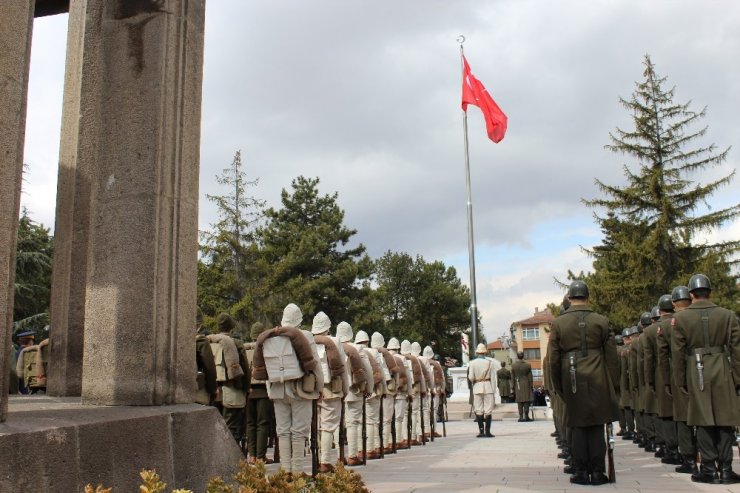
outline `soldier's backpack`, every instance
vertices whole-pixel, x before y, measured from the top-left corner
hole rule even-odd
[[[294,380],[304,377],[305,372],[297,354],[297,349],[293,345],[309,345],[311,352],[317,352],[313,338],[309,338],[301,331],[302,338],[297,337],[279,336],[271,337],[265,339],[262,347],[265,366],[267,371],[268,381],[275,383],[282,383],[286,381]]]
[[[42,366],[39,368],[39,361],[38,352],[40,351],[39,346],[36,345],[25,348],[21,355],[23,367],[23,379],[25,386],[31,390],[46,389],[46,381],[45,372],[43,366],[43,351],[41,354],[42,360]]]

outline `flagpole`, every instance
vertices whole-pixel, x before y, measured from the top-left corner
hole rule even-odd
[[[473,221],[472,200],[469,159],[467,113],[463,110],[464,149],[467,201],[467,221],[468,243],[470,282],[471,304],[470,303],[471,320],[472,344],[468,350],[477,348],[477,306],[474,247]],[[465,37],[461,35],[457,40],[460,44],[460,51],[461,73],[464,78],[463,47]]]

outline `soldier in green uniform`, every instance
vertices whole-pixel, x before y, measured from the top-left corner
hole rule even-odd
[[[268,446],[268,440],[272,432],[273,412],[273,405],[267,394],[266,381],[255,379],[250,371],[249,379],[250,383],[246,407],[246,434],[248,462],[253,465],[258,459],[268,464],[274,462],[266,454]],[[252,341],[243,345],[250,370],[253,368],[253,362],[257,339],[261,333],[268,329],[262,322],[257,321],[253,323],[250,329],[250,337]]]
[[[498,387],[500,394],[502,402],[510,402],[512,393],[512,387],[511,383],[512,377],[510,370],[506,368],[506,362],[501,363],[502,368],[497,371]]]
[[[621,390],[617,397],[619,402],[619,422],[620,428],[616,435],[617,436],[623,436],[626,432],[626,418],[624,409],[621,403]],[[622,378],[621,371],[622,367],[621,362],[621,354],[624,349],[624,341],[621,333],[614,336],[617,351],[617,355],[620,363],[620,390]]]
[[[672,395],[673,403],[673,419],[676,426],[679,452],[683,460],[682,464],[675,468],[676,472],[692,474],[697,473],[696,458],[696,439],[692,428],[687,425],[688,408],[689,404],[688,395],[680,391],[680,385],[670,367],[673,358],[671,342],[673,326],[670,322],[664,329],[662,325],[662,336],[658,339],[661,370],[664,375],[664,380],[670,384],[666,391]],[[688,286],[677,286],[672,290],[671,298],[675,313],[685,310],[691,303]]]
[[[614,339],[607,318],[594,312],[588,303],[589,295],[587,284],[582,281],[574,281],[569,288],[570,309],[564,314],[557,317],[553,323],[548,346],[549,358],[554,390],[563,397],[568,411],[568,425],[572,427],[572,462],[575,472],[570,479],[571,483],[598,485],[608,483],[605,461],[606,447],[604,425],[618,419],[619,413],[616,393],[619,383],[619,366]]]
[[[652,324],[652,319],[649,312],[643,312],[638,323],[638,328],[641,335],[637,342],[637,352],[636,357],[638,381],[639,404],[641,412],[641,416],[643,435],[643,440],[639,445],[647,452],[655,452],[655,427],[654,422],[650,413],[653,403],[649,394],[645,374],[644,357],[646,340],[644,330]]]
[[[622,336],[623,346],[618,350],[618,354],[620,363],[620,386],[619,405],[624,417],[624,432],[622,436],[624,440],[632,440],[635,436],[635,428],[634,413],[632,407],[632,399],[631,388],[629,382],[629,357],[632,338],[631,328],[625,328],[622,332]]]
[[[708,277],[702,274],[695,274],[689,281],[689,290],[692,302],[688,309],[675,314],[673,319],[672,354],[676,356],[685,354],[685,358],[673,357],[672,368],[680,385],[680,391],[689,393],[688,424],[697,427],[697,447],[701,455],[701,464],[698,472],[691,476],[694,482],[732,484],[740,482],[740,476],[732,471],[734,426],[740,425],[740,324],[735,314],[729,310],[719,307],[710,301],[711,285]]]
[[[207,338],[208,332],[202,327],[203,319],[203,313],[198,306],[196,316],[196,379],[197,385],[196,402],[205,405],[211,405],[218,393],[218,389],[216,367],[210,344]]]
[[[529,416],[529,411],[532,399],[533,379],[531,365],[524,360],[524,353],[520,351],[517,354],[517,361],[513,362],[511,370],[515,393],[515,397],[518,407],[519,417],[518,422],[533,421]]]
[[[645,352],[645,370],[649,391],[655,394],[657,403],[656,432],[660,437],[661,450],[656,453],[656,457],[661,457],[661,462],[669,464],[682,464],[678,451],[677,432],[675,423],[673,419],[673,408],[672,395],[670,391],[670,379],[660,368],[665,365],[665,359],[669,356],[660,348],[667,346],[666,342],[665,333],[670,326],[674,311],[670,293],[659,297],[657,308],[659,317],[657,321],[645,330],[646,337]]]

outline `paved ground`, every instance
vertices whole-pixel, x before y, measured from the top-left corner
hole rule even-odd
[[[553,428],[552,421],[539,421],[520,423],[510,419],[494,423],[492,432],[497,436],[489,439],[475,438],[478,429],[473,421],[448,422],[447,437],[424,446],[402,451],[383,460],[369,461],[367,466],[352,468],[360,473],[373,493],[430,492],[503,492],[540,491],[553,492],[612,491],[650,493],[683,492],[687,491],[740,492],[740,485],[704,485],[691,482],[689,475],[674,473],[674,466],[665,465],[633,444],[617,437],[615,454],[617,483],[595,487],[577,486],[569,483],[569,476],[562,472],[562,461],[556,458],[558,451],[554,441],[549,435]],[[740,460],[735,459],[735,470],[740,470]]]

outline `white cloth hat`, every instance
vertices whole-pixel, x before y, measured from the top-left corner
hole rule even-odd
[[[385,343],[385,341],[383,335],[376,331],[372,334],[371,339],[371,347],[374,348],[380,348],[384,347]]]
[[[486,354],[487,352],[486,346],[482,343],[479,343],[476,348],[476,354]]]
[[[331,322],[328,316],[322,311],[315,315],[312,326],[311,332],[315,335],[319,335],[329,331],[331,326]]]
[[[426,346],[423,351],[423,356],[427,358],[432,358],[434,357],[434,353],[431,347],[430,346]]]
[[[405,355],[407,354],[411,354],[411,343],[407,340],[402,340],[400,348],[401,354]]]
[[[350,342],[352,339],[352,334],[353,334],[351,325],[344,321],[338,324],[336,334],[339,339],[339,342]]]
[[[296,304],[290,303],[284,308],[281,326],[288,327],[299,327],[302,321],[303,315],[300,309]]]
[[[359,330],[355,336],[354,343],[356,344],[369,342],[369,337],[367,333],[363,330]]]
[[[396,349],[396,350],[400,349],[400,344],[397,338],[393,337],[388,341],[387,348],[388,349]]]
[[[421,347],[419,343],[417,342],[413,342],[410,349],[413,356],[420,356],[421,354]]]

